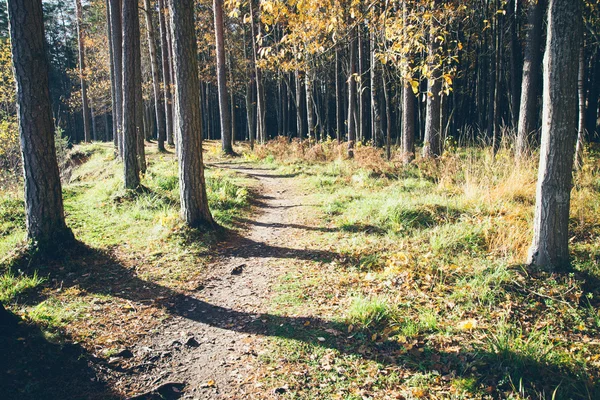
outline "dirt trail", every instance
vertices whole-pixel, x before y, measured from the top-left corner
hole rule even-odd
[[[160,331],[132,349],[139,364],[133,383],[125,378],[122,385],[140,391],[160,387],[165,398],[204,399],[227,398],[253,398],[252,393],[257,389],[251,378],[251,359],[257,357],[256,349],[260,346],[262,326],[265,321],[261,316],[269,309],[266,303],[271,285],[284,268],[277,260],[309,257],[309,251],[301,248],[294,248],[293,237],[298,226],[294,223],[301,215],[303,194],[294,187],[291,177],[276,175],[273,171],[231,164],[221,164],[215,167],[232,169],[256,179],[259,196],[256,213],[246,223],[248,228],[243,235],[236,236],[221,245],[218,262],[210,267],[204,284],[194,293],[178,298],[174,306],[177,311],[176,315],[165,322]],[[185,388],[178,394],[181,386],[169,384],[185,384]],[[155,398],[150,393],[138,398]]]

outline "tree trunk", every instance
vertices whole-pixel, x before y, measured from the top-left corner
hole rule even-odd
[[[113,51],[114,85],[115,91],[114,95],[115,99],[115,103],[113,107],[113,117],[116,121],[116,130],[113,134],[116,136],[115,140],[117,144],[117,153],[120,159],[123,159],[124,153],[123,120],[123,72],[122,49],[122,11],[121,0],[108,0],[110,8],[110,27],[112,39]]]
[[[589,80],[589,88],[586,115],[586,129],[589,136],[593,140],[598,140],[598,105],[600,94],[600,51],[597,49],[591,61],[591,76]]]
[[[546,0],[539,0],[531,3],[528,13],[528,23],[524,62],[523,67],[523,74],[521,86],[521,93],[516,150],[516,154],[517,158],[521,158],[527,153],[529,146],[529,136],[537,129],[538,115],[537,105],[540,91],[538,86],[540,79],[541,50],[542,24]]]
[[[54,130],[50,100],[48,70],[49,66],[46,54],[42,6],[42,0],[8,0],[7,4],[10,27],[12,54],[16,87],[16,96],[24,179],[27,235],[34,245],[42,250],[51,249],[57,245],[64,246],[65,242],[73,239],[72,233],[65,223],[61,185],[54,141]]]
[[[348,116],[347,120],[348,130],[348,138],[347,153],[349,158],[354,158],[354,148],[356,140],[356,104],[357,89],[356,80],[356,33],[354,29],[352,33],[350,33],[349,54],[349,62],[350,66],[348,82],[349,89],[348,92]]]
[[[136,116],[137,104],[137,83],[136,65],[139,65],[140,61],[136,56],[137,54],[136,47],[139,48],[139,30],[137,2],[131,1],[123,1],[122,8],[123,44],[122,48],[123,114],[123,145],[124,179],[125,188],[130,189],[137,189],[140,184],[140,166],[138,162],[138,144],[137,140],[138,132],[138,122]]]
[[[384,141],[383,132],[381,126],[381,120],[380,107],[378,98],[380,71],[375,55],[376,54],[375,47],[376,43],[375,28],[372,26],[370,34],[370,85],[371,107],[371,127],[373,138],[373,142],[375,146],[380,147],[383,145]]]
[[[145,8],[146,31],[150,57],[151,65],[153,89],[157,134],[158,150],[161,152],[165,151],[166,128],[165,115],[161,92],[161,84],[159,74],[158,58],[156,46],[156,40],[154,26],[152,19],[152,12],[150,0],[144,0]]]
[[[174,144],[173,135],[173,125],[172,104],[171,85],[172,81],[171,72],[171,50],[169,45],[168,34],[166,23],[165,12],[168,11],[164,4],[164,0],[158,0],[159,8],[159,27],[161,39],[161,57],[163,81],[165,127],[165,137],[168,144],[173,145]]]
[[[575,169],[579,169],[582,165],[583,159],[583,150],[585,138],[585,130],[586,126],[585,121],[586,112],[585,103],[585,89],[584,85],[585,79],[585,68],[584,47],[582,43],[579,53],[578,87],[578,130],[575,154],[575,160],[574,165]]]
[[[568,242],[569,238],[568,232],[573,160],[575,146],[577,123],[577,86],[578,56],[581,40],[582,28],[581,2],[569,0],[550,0],[548,15],[548,29],[544,61],[543,102],[543,121],[534,223],[533,241],[529,254],[528,263],[550,270],[567,266],[569,262]]]
[[[342,135],[344,131],[344,118],[343,95],[343,86],[341,61],[340,50],[339,46],[336,46],[335,53],[335,69],[336,103],[336,138],[339,145],[342,140]]]
[[[403,163],[406,165],[413,161],[415,157],[415,114],[416,98],[412,88],[409,82],[404,82],[402,92],[403,97],[402,108],[402,154]]]
[[[232,87],[230,93],[230,105],[231,127],[231,141],[232,147],[236,142],[236,134],[237,130],[236,119],[236,105],[235,92],[233,87],[234,85],[233,71],[234,69],[234,61],[233,56],[230,51],[229,56],[229,82]]]
[[[191,227],[212,227],[214,223],[208,205],[204,172],[202,149],[202,117],[200,109],[197,54],[197,48],[194,19],[194,0],[177,0],[170,3],[171,30],[173,50],[175,117],[177,121],[174,123],[179,163],[179,171],[181,214],[186,224]]]
[[[306,108],[307,116],[307,136],[309,141],[316,140],[315,123],[314,103],[313,96],[313,85],[314,81],[311,75],[311,71],[307,71],[305,75]]]
[[[135,97],[136,122],[137,132],[137,158],[140,171],[143,175],[146,171],[145,146],[146,130],[144,122],[145,107],[143,98],[141,60],[141,40],[139,14],[139,10],[137,7],[137,0],[135,0],[136,6],[135,25],[134,30],[136,47],[135,48]]]
[[[386,112],[386,156],[389,161],[391,158],[391,127],[392,123],[391,118],[391,106],[388,92],[387,83],[386,68],[384,65],[382,68],[383,72],[382,77],[384,97]]]
[[[257,137],[263,145],[266,139],[266,123],[265,119],[266,113],[264,91],[262,79],[262,74],[257,62],[258,55],[257,54],[257,44],[256,42],[257,36],[255,23],[254,8],[253,2],[256,0],[249,0],[250,16],[250,20],[252,40],[253,58],[253,62],[255,70],[256,92],[257,116]],[[259,27],[257,31],[261,31]],[[257,26],[258,22],[256,22]]]
[[[426,114],[423,153],[423,158],[431,158],[439,156],[441,152],[440,137],[441,130],[440,123],[441,101],[440,95],[441,89],[441,79],[439,67],[436,61],[437,46],[435,36],[432,32],[429,39],[429,57],[431,61],[429,65],[431,76],[428,80],[428,89],[426,105]]]
[[[227,87],[226,72],[225,53],[224,34],[223,17],[222,0],[213,0],[214,21],[216,44],[216,62],[219,108],[219,112],[221,131],[222,149],[224,153],[230,155],[234,154],[232,146],[231,123],[231,116],[228,101],[229,97]]]
[[[109,56],[111,87],[111,92],[112,120],[113,144],[114,142],[115,151],[118,155],[118,135],[116,134],[117,130],[117,118],[115,118],[117,106],[118,108],[116,97],[118,88],[116,87],[114,61],[115,63],[113,38],[110,20],[112,19],[110,5],[110,1],[106,0],[107,20],[107,35],[109,42]],[[106,118],[106,140],[109,140],[108,127],[108,122]],[[109,113],[106,111],[105,116]]]
[[[297,132],[298,138],[301,143],[303,139],[304,127],[304,122],[302,110],[303,101],[302,90],[304,86],[300,71],[296,70],[295,74],[296,92],[296,104],[297,126]]]
[[[89,107],[87,92],[87,84],[85,74],[86,74],[85,59],[85,50],[83,24],[83,16],[81,0],[75,0],[77,19],[78,48],[79,58],[79,67],[81,90],[84,131],[84,142],[91,142],[91,115]]]

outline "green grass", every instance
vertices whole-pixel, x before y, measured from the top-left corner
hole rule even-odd
[[[27,291],[35,288],[42,284],[45,280],[44,278],[38,276],[38,272],[34,272],[32,276],[21,274],[16,275],[9,271],[1,275],[0,276],[0,302],[4,304],[10,303],[17,298],[17,296]]]
[[[364,329],[377,326],[387,321],[387,320],[392,314],[389,303],[385,299],[377,298],[367,298],[360,296],[353,299],[346,313],[346,319],[349,324],[354,325],[360,328]]]
[[[35,323],[44,327],[51,331],[56,331],[64,327],[77,318],[81,317],[85,310],[90,306],[86,302],[80,301],[63,301],[55,298],[51,298],[41,302],[29,310],[27,314],[28,318]]]

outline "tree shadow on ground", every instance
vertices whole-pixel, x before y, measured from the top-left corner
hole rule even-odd
[[[16,316],[13,324],[0,326],[0,397],[7,400],[72,399],[116,399],[121,398],[107,384],[98,379],[98,370],[91,364],[96,363],[96,367],[104,362],[90,355],[80,345],[71,342],[59,343],[53,343],[46,339],[43,331],[34,324],[21,321]]]
[[[386,366],[394,366],[416,373],[437,373],[444,375],[473,378],[483,385],[494,387],[501,381],[523,382],[538,393],[546,393],[550,398],[557,387],[557,398],[597,398],[597,382],[573,369],[509,351],[498,354],[483,344],[478,348],[469,348],[457,343],[451,348],[429,346],[423,336],[410,339],[410,345],[390,340],[373,341],[369,331],[356,332],[349,338],[349,324],[322,319],[250,313],[218,306],[196,298],[194,293],[185,293],[139,278],[134,269],[125,267],[109,253],[79,244],[64,253],[60,260],[43,264],[48,267],[42,273],[50,273],[50,284],[60,285],[64,288],[75,286],[86,292],[112,296],[144,304],[153,303],[173,315],[225,330],[289,339],[378,362]],[[105,385],[92,382],[93,370],[85,367],[85,359],[99,362],[76,346],[77,351],[41,344],[44,354],[52,354],[50,358],[39,358],[40,350],[30,349],[18,350],[18,335],[4,344],[20,355],[15,359],[4,359],[8,364],[2,369],[17,371],[14,380],[38,388],[50,385],[57,388],[67,387],[74,393],[82,393],[99,384],[99,393],[108,393],[105,398],[112,396]],[[241,245],[258,246],[249,250],[248,256],[256,255],[282,257],[284,251],[289,251],[289,257],[305,259],[336,256],[332,253],[307,250],[302,251],[269,246],[258,242],[249,241]],[[58,370],[60,381],[62,371],[70,371],[77,369],[67,385],[48,382]],[[29,274],[42,265],[29,262]],[[34,336],[38,332],[22,332],[27,337]],[[17,368],[12,366],[15,362],[19,363]]]

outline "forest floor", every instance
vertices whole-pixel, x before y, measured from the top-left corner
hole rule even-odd
[[[573,269],[565,273],[533,270],[522,263],[529,240],[535,178],[533,163],[516,168],[503,153],[493,160],[477,149],[459,151],[434,163],[421,162],[408,168],[382,160],[379,150],[359,146],[355,160],[343,160],[343,148],[329,142],[311,147],[274,142],[233,159],[222,159],[217,143],[207,142],[205,155],[209,204],[220,228],[214,233],[186,229],[178,218],[177,164],[172,153],[159,155],[150,146],[143,192],[133,193],[121,190],[120,165],[113,160],[110,145],[91,144],[73,149],[63,191],[67,221],[80,242],[48,259],[24,251],[24,216],[19,185],[2,191],[0,206],[0,253],[8,254],[0,263],[0,300],[20,319],[17,327],[0,333],[0,391],[9,399],[177,399],[478,399],[485,398],[598,399],[600,380],[600,162],[588,154],[588,168],[576,177],[571,220]]]

